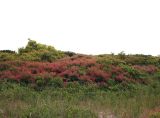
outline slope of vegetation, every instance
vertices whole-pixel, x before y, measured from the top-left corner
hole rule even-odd
[[[154,118],[159,117],[160,99],[160,57],[156,57],[149,55],[125,55],[124,51],[117,55],[111,54],[92,56],[94,55],[87,55],[77,54],[73,52],[65,52],[57,50],[54,47],[40,44],[33,40],[29,40],[27,47],[19,48],[18,53],[10,50],[4,50],[0,51],[0,117],[9,118],[51,118],[55,117],[62,118],[96,118],[98,117],[103,118],[111,116],[117,118]]]

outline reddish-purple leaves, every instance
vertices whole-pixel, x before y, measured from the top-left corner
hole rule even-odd
[[[27,79],[32,81],[33,83],[35,78],[35,77],[40,76],[44,78],[44,79],[48,77],[55,78],[53,77],[59,76],[63,78],[64,82],[65,83],[71,80],[72,81],[91,82],[104,83],[108,81],[109,79],[113,79],[119,82],[126,81],[131,81],[135,79],[131,77],[128,72],[124,71],[120,66],[116,65],[108,65],[108,70],[103,70],[104,65],[96,62],[96,58],[87,56],[76,56],[74,57],[61,59],[53,63],[45,62],[31,62],[25,61],[27,62],[21,61],[16,61],[0,62],[0,79],[5,79],[3,78],[11,79],[19,81],[23,79]],[[152,65],[144,66],[135,65],[133,68],[151,74],[157,72],[158,68]]]

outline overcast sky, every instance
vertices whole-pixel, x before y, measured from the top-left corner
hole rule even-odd
[[[28,40],[26,39],[30,38],[38,42],[53,46],[59,50],[70,51],[87,54],[91,54],[114,53],[118,53],[122,51],[133,54],[138,53],[157,55],[160,54],[160,0],[0,0],[0,50],[5,49],[17,50],[20,47],[25,46]]]

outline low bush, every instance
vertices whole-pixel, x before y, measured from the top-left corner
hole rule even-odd
[[[137,70],[131,66],[126,65],[122,64],[120,64],[120,68],[121,67],[127,72],[128,72],[131,77],[132,78],[136,79],[140,79],[142,74],[143,73],[141,73]]]
[[[57,76],[57,77],[52,78],[49,82],[48,85],[51,87],[58,88],[56,87],[61,88],[65,85],[64,84],[63,79],[62,78]]]
[[[32,83],[33,79],[32,81],[32,76],[29,74],[24,74],[19,77],[20,83],[20,84],[24,85],[28,85],[28,84]]]

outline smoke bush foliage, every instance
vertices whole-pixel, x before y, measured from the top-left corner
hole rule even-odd
[[[18,53],[15,53],[11,51],[0,51],[0,79],[5,79],[5,78],[16,81],[21,83],[25,83],[26,86],[31,83],[41,87],[42,86],[48,86],[48,84],[52,85],[50,82],[55,80],[63,83],[65,84],[68,82],[78,82],[82,84],[87,83],[96,83],[99,85],[108,85],[111,78],[116,83],[130,82],[137,83],[145,83],[146,80],[143,78],[148,78],[152,74],[157,75],[154,77],[160,77],[155,73],[159,73],[160,57],[155,57],[148,55],[126,55],[123,51],[117,55],[112,54],[110,55],[101,55],[95,56],[78,54],[71,52],[64,52],[56,50],[54,47],[45,45],[44,44],[40,44],[33,40],[29,39],[28,44],[24,48],[19,48]],[[56,77],[63,78],[56,80]],[[54,86],[59,86],[58,84]]]

